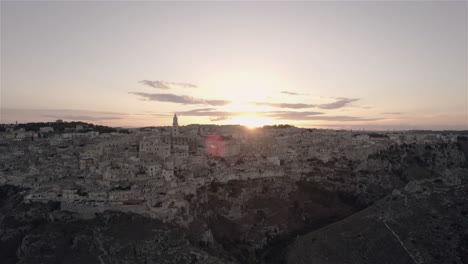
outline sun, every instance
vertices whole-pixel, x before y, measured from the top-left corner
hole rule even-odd
[[[236,124],[240,125],[245,126],[251,129],[267,125],[271,125],[276,123],[274,119],[269,118],[263,115],[270,110],[272,110],[267,107],[259,106],[249,102],[237,100],[233,100],[232,103],[223,107],[223,111],[231,112],[232,118],[227,122],[230,124]]]
[[[242,115],[244,116],[239,116],[232,118],[231,123],[245,126],[251,129],[264,126],[266,125],[270,125],[274,123],[274,120],[267,118],[251,115]]]

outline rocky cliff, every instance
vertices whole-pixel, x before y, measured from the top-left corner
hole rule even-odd
[[[325,163],[317,160],[302,161],[303,168],[290,173],[302,174],[301,178],[289,176],[246,180],[235,180],[224,183],[215,183],[198,189],[196,196],[190,198],[190,213],[195,219],[189,226],[192,241],[196,244],[203,244],[208,250],[221,248],[234,256],[243,263],[286,263],[286,250],[296,236],[312,231],[345,218],[365,208],[394,191],[421,181],[441,181],[448,186],[462,186],[468,174],[465,157],[458,144],[411,144],[390,147],[377,153],[362,161],[334,160]]]
[[[396,190],[390,195],[368,208],[345,219],[318,230],[297,238],[288,253],[287,264],[299,264],[312,263],[316,264],[349,263],[440,263],[463,264],[468,263],[468,185],[453,186],[441,179],[432,180],[414,181],[401,190]]]
[[[359,207],[354,198],[343,193],[333,192],[321,189],[318,185],[308,182],[297,182],[286,177],[271,179],[260,179],[245,181],[234,181],[224,184],[216,184],[200,189],[196,197],[191,200],[192,210],[195,220],[190,224],[189,228],[194,239],[210,248],[220,246],[244,263],[254,263],[258,262],[273,263],[281,259],[282,246],[297,234],[312,230],[341,219],[357,211]],[[206,233],[210,234],[211,239],[206,242]]]
[[[0,186],[0,257],[1,263],[95,263],[190,263],[233,263],[228,260],[220,259],[212,256],[199,248],[192,246],[186,237],[185,232],[177,227],[164,224],[157,220],[134,214],[127,214],[116,212],[108,212],[97,214],[95,219],[87,220],[80,219],[77,215],[67,212],[57,210],[58,205],[53,203],[45,204],[36,203],[30,204],[24,204],[21,200],[21,193],[18,188],[9,186]]]

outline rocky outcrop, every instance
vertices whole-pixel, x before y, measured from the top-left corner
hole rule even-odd
[[[84,220],[72,213],[57,210],[57,204],[43,204],[39,203],[25,204],[21,202],[20,189],[8,186],[0,186],[0,193],[0,216],[0,257],[1,263],[131,263],[211,263],[231,263],[230,261],[217,258],[198,248],[191,245],[184,232],[180,228],[164,224],[160,221],[135,214],[115,212],[105,212],[97,215],[94,219]]]
[[[459,143],[448,143],[418,144],[414,143],[412,144],[392,145],[387,148],[370,155],[367,159],[363,160],[334,159],[326,163],[314,159],[310,159],[301,163],[309,165],[303,171],[303,180],[317,182],[320,187],[327,190],[348,193],[358,198],[359,202],[365,205],[369,205],[390,193],[395,189],[403,187],[410,181],[432,178],[442,177],[451,171],[467,168],[467,161]]]
[[[243,263],[283,263],[287,260],[284,258],[288,245],[292,243],[295,236],[312,231],[342,219],[368,206],[388,195],[394,190],[419,181],[437,179],[442,180],[446,185],[457,186],[466,181],[463,175],[467,173],[465,157],[457,144],[441,144],[423,144],[395,145],[379,152],[364,161],[334,160],[325,163],[317,160],[303,161],[310,166],[302,169],[303,178],[290,175],[280,177],[243,180],[232,180],[226,183],[215,183],[197,190],[197,195],[190,197],[190,213],[195,219],[189,226],[192,240],[211,248],[222,249],[233,255]],[[298,174],[302,172],[290,172]]]
[[[465,156],[466,161],[468,162],[468,137],[466,136],[459,136],[458,139],[458,143],[460,146]]]
[[[341,219],[352,214],[360,208],[353,197],[349,197],[344,194],[324,190],[315,184],[308,182],[297,182],[287,177],[277,177],[273,179],[258,179],[246,181],[231,181],[225,184],[214,184],[206,188],[199,188],[196,198],[191,198],[191,214],[196,218],[189,227],[193,239],[199,243],[206,244],[206,232],[210,232],[211,242],[208,247],[222,248],[233,255],[243,263],[254,263],[258,262],[273,263],[272,254],[277,262],[281,256],[280,251],[284,249],[283,245],[297,234],[313,230]]]
[[[296,239],[288,253],[287,264],[304,264],[308,263],[321,264],[344,263],[384,263],[393,264],[409,263],[413,264],[428,263],[456,263],[463,264],[468,263],[468,185],[451,186],[442,179],[433,179],[412,182],[401,190],[396,190],[390,195],[364,210],[345,219]]]

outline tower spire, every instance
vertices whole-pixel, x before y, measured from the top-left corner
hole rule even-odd
[[[172,132],[172,136],[177,136],[179,135],[178,120],[177,114],[175,112],[173,119],[173,125]]]

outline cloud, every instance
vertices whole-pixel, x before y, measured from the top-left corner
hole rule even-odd
[[[185,116],[215,116],[219,117],[224,116],[230,116],[235,114],[234,112],[218,111],[214,108],[202,108],[198,109],[195,109],[187,111],[177,112],[178,115]]]
[[[286,91],[282,91],[279,93],[290,95],[296,95],[294,96],[302,95],[306,95],[308,94],[303,94],[294,92]]]
[[[166,85],[159,81],[157,81],[143,80],[139,82],[145,85],[153,88],[166,89],[170,89],[170,87]]]
[[[404,113],[402,112],[384,112],[380,114],[389,115],[401,115]]]
[[[214,107],[208,108],[200,108],[187,111],[177,112],[178,115],[182,116],[205,117],[209,117],[210,121],[220,121],[229,119],[238,116],[254,116],[284,121],[314,121],[337,122],[343,122],[343,126],[348,122],[354,124],[353,122],[367,122],[384,120],[388,119],[386,118],[363,117],[342,115],[326,115],[326,113],[318,111],[282,111],[238,112],[221,111]]]
[[[253,104],[260,106],[269,106],[279,108],[285,108],[298,109],[309,108],[313,108],[317,105],[298,103],[270,103],[262,102],[258,102]]]
[[[286,111],[266,112],[237,112],[219,111],[214,108],[203,108],[199,109],[195,109],[187,111],[181,112],[176,113],[182,116],[199,116],[220,117],[224,117],[226,118],[234,116],[250,116],[250,115],[267,117],[272,118],[278,119],[282,119],[297,120],[294,118],[298,118],[298,120],[302,120],[305,116],[320,115],[324,113],[318,112],[314,112],[310,111],[304,112]]]
[[[68,121],[72,120],[77,121],[98,122],[102,121],[108,123],[113,123],[110,121],[121,120],[130,115],[130,114],[115,112],[98,111],[65,109],[24,109],[2,108],[0,112],[0,123],[13,123],[17,121],[21,123],[24,122],[47,122],[54,121],[58,119],[62,119]]]
[[[157,81],[145,80],[141,80],[140,83],[153,88],[162,89],[181,88],[197,88],[197,86],[193,84],[189,83],[177,82]]]
[[[221,121],[229,119],[231,117],[221,116],[219,117],[211,117],[209,118],[211,122],[212,121]]]
[[[130,92],[130,94],[138,95],[149,101],[155,101],[166,102],[177,103],[187,105],[193,105],[198,104],[202,105],[221,106],[225,105],[230,103],[232,101],[222,100],[207,100],[184,95],[166,94],[156,94],[140,92]]]
[[[221,121],[229,119],[234,115],[239,115],[243,113],[226,112],[224,111],[218,111],[214,108],[201,108],[199,109],[195,109],[187,111],[179,112],[177,112],[178,115],[183,116],[195,116],[199,117],[201,116],[205,117],[209,117],[210,121]]]
[[[115,120],[122,119],[121,117],[109,116],[99,116],[79,115],[42,115],[45,117],[57,119],[69,120],[78,121],[96,121]]]
[[[185,116],[210,117],[210,121],[216,121],[225,120],[231,117],[236,116],[253,116],[264,117],[278,120],[303,121],[338,121],[342,122],[361,121],[373,121],[382,120],[385,118],[370,118],[350,116],[326,116],[324,112],[310,111],[291,111],[247,112],[235,112],[219,111],[215,108],[200,108],[181,112],[177,112],[178,115]]]
[[[265,113],[265,116],[268,117],[281,120],[292,120],[296,121],[300,120],[307,121],[339,121],[343,122],[356,121],[375,121],[384,119],[382,118],[368,118],[349,116],[327,116],[322,114],[325,114],[321,112],[303,111],[279,111],[275,112]]]
[[[353,121],[377,121],[385,119],[383,118],[368,118],[349,116],[323,116],[319,117],[313,117],[306,120],[314,120],[333,121],[340,121],[344,122]]]
[[[336,101],[330,103],[324,104],[320,104],[316,106],[317,108],[324,109],[338,109],[346,106],[351,103],[359,100],[360,99],[344,98],[340,97],[342,98],[336,98]]]
[[[314,108],[325,109],[337,109],[342,108],[348,105],[349,103],[354,102],[359,100],[360,99],[342,98],[335,98],[337,99],[333,102],[325,104],[315,104],[293,103],[279,103],[257,102],[252,103],[259,106],[267,106],[279,108],[300,109]]]
[[[277,119],[286,120],[307,120],[312,116],[325,114],[321,112],[309,111],[304,111],[300,112],[294,111],[277,111],[275,112],[268,112],[264,114],[268,117]]]

